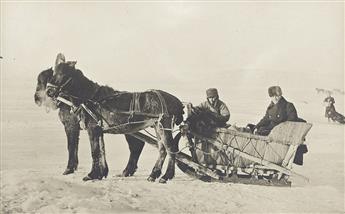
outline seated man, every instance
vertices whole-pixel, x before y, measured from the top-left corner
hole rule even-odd
[[[230,119],[230,113],[228,108],[224,102],[219,99],[219,97],[218,92],[216,88],[210,88],[206,90],[206,92],[207,100],[203,102],[193,109],[192,111],[197,112],[200,110],[208,110],[208,111],[213,117],[216,121],[216,126],[219,127],[224,127],[226,126],[226,122]]]
[[[287,121],[304,122],[305,122],[305,120],[298,118],[298,116],[295,108],[293,104],[287,101],[282,95],[282,91],[280,87],[278,86],[273,86],[268,89],[269,98],[270,97],[271,98],[271,102],[268,107],[265,115],[256,126],[252,127],[257,131],[253,133],[260,135],[268,135],[273,128],[280,123]]]
[[[219,99],[218,92],[216,88],[211,88],[206,91],[207,100],[195,107],[190,104],[187,105],[187,112],[191,111],[187,118],[185,122],[188,125],[180,127],[182,136],[185,138],[184,142],[185,146],[190,146],[191,155],[194,161],[198,162],[197,157],[197,152],[200,151],[195,149],[193,145],[196,143],[202,143],[202,150],[208,151],[212,148],[211,144],[203,143],[207,141],[200,141],[200,137],[196,140],[191,140],[195,137],[190,133],[186,130],[192,131],[193,133],[201,135],[205,137],[211,137],[214,133],[214,128],[227,126],[226,122],[230,119],[230,114],[229,110],[224,102]],[[209,157],[207,154],[205,157],[205,162],[209,164]]]

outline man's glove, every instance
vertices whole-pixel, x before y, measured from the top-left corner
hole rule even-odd
[[[251,133],[254,133],[255,129],[257,129],[256,125],[252,124],[248,123],[250,124],[246,124],[248,125],[245,127],[249,129]]]

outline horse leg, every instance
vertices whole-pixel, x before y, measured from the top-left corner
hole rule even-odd
[[[65,130],[67,138],[68,146],[67,144],[68,150],[68,162],[67,167],[64,172],[63,175],[71,174],[72,173],[76,170],[77,170],[78,164],[78,151],[79,135],[80,131],[79,126],[75,127],[71,127],[65,126]]]
[[[106,178],[108,174],[108,168],[105,156],[105,147],[103,139],[103,135],[101,127],[100,127],[96,125],[92,125],[88,127],[88,130],[89,138],[91,146],[91,151],[92,159],[93,159],[91,172],[85,177],[82,179],[85,181],[90,180],[97,179],[101,180],[104,176]]]
[[[80,128],[77,116],[73,114],[71,114],[68,108],[62,107],[61,106],[59,113],[59,117],[64,126],[65,132],[67,139],[68,159],[68,163],[63,175],[74,173],[78,166],[78,148],[79,140]]]
[[[130,135],[125,135],[125,137],[127,141],[129,147],[130,153],[129,159],[127,165],[125,169],[123,170],[122,175],[124,177],[132,176],[135,172],[137,168],[137,163],[139,159],[141,153],[145,144],[146,143]]]
[[[162,139],[161,136],[162,136],[160,132],[157,128],[155,128],[158,140],[158,147],[159,155],[157,160],[154,166],[150,175],[147,179],[148,181],[153,182],[154,182],[156,178],[158,178],[161,174],[162,167],[167,154],[166,151],[166,150],[161,140]]]
[[[168,154],[168,164],[167,169],[164,175],[160,178],[159,183],[165,183],[168,181],[166,180],[171,180],[175,175],[175,159],[176,153],[178,150],[178,143],[173,140],[173,137],[171,131],[164,131],[164,138],[165,144],[164,144]]]

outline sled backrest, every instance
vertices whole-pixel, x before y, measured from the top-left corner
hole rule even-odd
[[[310,123],[298,122],[294,122],[288,121],[275,126],[268,136],[269,140],[271,141],[278,142],[284,144],[297,145],[302,143],[305,141],[305,137],[313,125]]]

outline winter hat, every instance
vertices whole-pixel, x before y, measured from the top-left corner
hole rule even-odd
[[[218,92],[216,88],[210,88],[206,90],[207,99],[208,98],[215,97],[218,97]]]
[[[280,87],[278,86],[272,86],[268,88],[268,93],[270,97],[276,96],[280,96],[282,95],[282,91]]]

